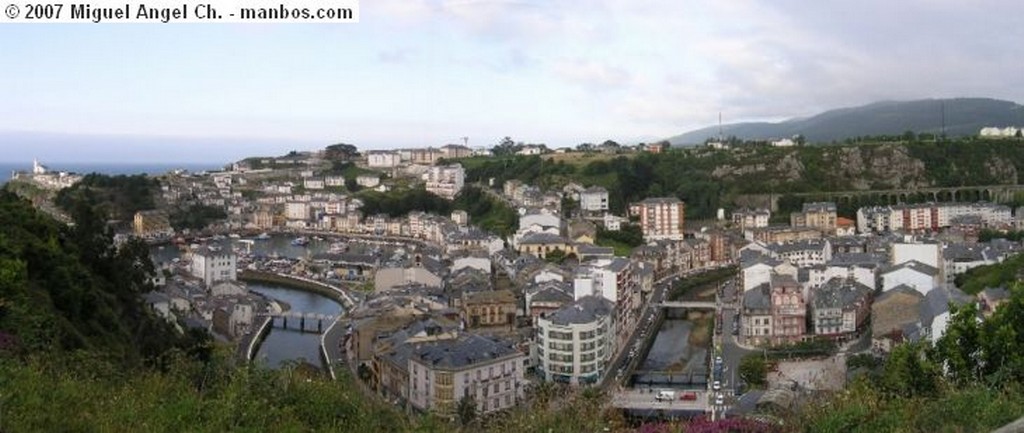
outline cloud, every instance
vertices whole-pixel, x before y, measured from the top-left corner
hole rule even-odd
[[[554,71],[560,76],[565,79],[592,89],[620,88],[629,84],[630,74],[624,68],[591,60],[577,58],[573,59],[563,59],[555,64]]]

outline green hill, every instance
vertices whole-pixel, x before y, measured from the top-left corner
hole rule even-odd
[[[792,119],[776,123],[759,122],[722,125],[722,134],[746,140],[768,140],[803,135],[809,142],[827,142],[840,141],[860,136],[899,135],[909,130],[919,133],[940,134],[944,125],[947,136],[956,137],[977,135],[981,128],[989,126],[1024,126],[1024,106],[1008,101],[983,98],[954,98],[905,101],[890,101],[878,102],[863,106],[830,110],[811,117]],[[668,138],[672,145],[685,145],[702,144],[707,139],[719,136],[719,126],[710,126]]]

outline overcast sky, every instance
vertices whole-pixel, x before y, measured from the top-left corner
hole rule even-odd
[[[344,141],[364,149],[436,145],[458,142],[466,135],[471,146],[495,144],[503,136],[557,147],[610,138],[624,142],[657,139],[716,123],[720,111],[727,123],[749,120],[774,120],[883,100],[975,96],[1024,101],[1024,4],[1018,0],[870,0],[821,2],[802,0],[651,0],[361,0],[360,24],[180,25],[0,25],[0,81],[5,89],[0,99],[0,161],[42,160],[193,161],[207,159],[229,161],[251,154],[274,154]]]

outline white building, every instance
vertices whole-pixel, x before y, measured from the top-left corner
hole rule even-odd
[[[363,187],[372,188],[377,187],[380,183],[380,178],[376,175],[359,175],[356,179],[356,184]]]
[[[202,280],[208,288],[212,286],[214,282],[223,281],[233,281],[237,280],[237,257],[232,251],[223,251],[206,247],[202,247],[195,249],[192,253],[192,260],[190,268],[192,275]]]
[[[285,217],[290,220],[300,220],[304,221],[310,219],[310,208],[308,203],[304,202],[289,202],[285,204]]]
[[[789,138],[785,138],[773,141],[770,144],[774,147],[791,147],[796,145],[795,141]]]
[[[311,178],[303,178],[303,187],[308,190],[320,190],[324,189],[325,185],[325,181],[321,178],[315,178],[309,177]]]
[[[399,166],[401,163],[401,158],[398,153],[389,151],[369,151],[367,154],[367,165],[371,168],[393,168]]]
[[[588,296],[579,299],[537,320],[537,333],[535,347],[535,352],[538,358],[538,371],[546,381],[576,384],[596,384],[605,373],[608,361],[615,352],[614,338],[616,330],[612,303],[602,297]]]
[[[432,166],[423,176],[426,183],[426,190],[437,195],[450,200],[454,198],[460,192],[464,185],[465,172],[463,168],[459,163],[445,166]]]
[[[601,212],[609,210],[609,196],[608,191],[604,188],[599,186],[595,186],[583,190],[580,194],[580,209],[589,212]]]
[[[732,213],[732,223],[741,230],[747,230],[745,229],[768,227],[771,214],[770,210],[761,208],[753,209],[743,208],[745,209],[738,209]]]
[[[899,286],[904,285],[914,289],[926,296],[932,290],[939,286],[939,272],[937,268],[915,261],[910,261],[895,266],[881,273],[882,289],[883,292],[891,290]]]

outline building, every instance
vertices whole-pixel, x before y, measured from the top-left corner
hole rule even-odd
[[[1001,228],[1010,227],[1014,222],[1011,209],[1004,205],[980,202],[981,203],[926,203],[890,206],[861,207],[857,213],[857,230],[861,233],[881,233],[893,231],[921,232],[938,230],[951,227],[958,221],[976,219],[981,227],[990,227]]]
[[[457,225],[461,227],[466,227],[469,223],[469,216],[467,212],[463,210],[453,210],[449,218]]]
[[[401,162],[401,158],[398,153],[389,151],[367,151],[367,165],[371,168],[391,168],[398,167]]]
[[[900,286],[907,286],[919,291],[922,295],[926,295],[931,291],[940,285],[939,270],[933,267],[915,260],[901,263],[881,272],[882,291],[885,292]]]
[[[878,353],[887,353],[891,351],[894,345],[900,343],[917,332],[920,318],[920,310],[925,301],[924,295],[909,286],[899,286],[883,293],[876,298],[871,307],[872,349]]]
[[[1023,134],[1024,128],[1019,128],[1011,126],[1002,128],[996,127],[985,127],[981,129],[979,135],[985,138],[1014,138],[1012,137],[1020,138]]]
[[[512,343],[505,340],[464,333],[453,338],[413,344],[412,350],[408,357],[409,402],[414,409],[454,417],[459,400],[470,398],[477,403],[477,413],[484,415],[514,407],[524,397],[524,366],[528,357],[516,349]]]
[[[214,282],[223,281],[237,281],[237,256],[229,250],[223,251],[219,249],[207,247],[200,247],[192,251],[192,258],[190,270],[193,276],[202,280],[208,288],[212,286]]]
[[[380,176],[373,174],[367,174],[363,175],[356,176],[356,184],[362,187],[371,188],[377,187],[380,183]]]
[[[315,178],[309,177],[303,179],[303,187],[308,190],[323,190],[325,187],[325,183],[324,179],[320,178]]]
[[[671,197],[663,197],[661,198],[649,198],[631,206],[631,211],[640,216],[640,223],[645,241],[662,240],[683,240],[684,234],[685,204],[677,198]]]
[[[837,209],[835,203],[828,202],[803,203],[802,211],[791,213],[790,218],[791,227],[806,227],[815,228],[825,233],[831,234],[835,232],[837,221]]]
[[[310,211],[309,204],[304,202],[289,202],[285,204],[285,215],[286,219],[300,221],[305,221],[310,219]]]
[[[607,211],[609,208],[609,195],[607,189],[599,186],[594,186],[583,190],[580,194],[580,209],[586,212],[593,212],[598,213]]]
[[[451,165],[430,167],[424,177],[426,184],[426,190],[444,198],[451,200],[463,189],[465,174],[463,167],[459,164],[453,164]]]
[[[537,319],[537,333],[535,345],[535,353],[538,358],[537,371],[547,381],[575,384],[596,384],[606,372],[609,360],[615,352],[614,337],[616,330],[612,303],[600,296],[585,296],[555,311]]]
[[[765,243],[770,243],[787,242],[822,238],[823,233],[819,229],[803,227],[769,226],[744,230],[744,238],[750,241],[757,241]]]
[[[742,231],[747,229],[768,227],[771,214],[770,210],[761,208],[755,209],[744,208],[736,210],[731,214],[733,225]]]
[[[775,344],[800,341],[806,333],[806,305],[802,288],[792,276],[773,274],[769,283],[765,283],[743,293],[740,330],[742,338],[747,342],[754,345]]]
[[[165,212],[157,210],[149,210],[147,211],[140,211],[135,213],[133,221],[133,227],[135,235],[142,237],[165,236],[169,236],[173,234],[173,230],[170,225],[168,216]]]
[[[870,302],[873,288],[859,283],[854,280],[839,278],[833,278],[817,289],[812,291],[812,313],[811,320],[815,334],[838,338],[851,336],[863,327],[870,315]]]
[[[446,159],[453,159],[464,158],[469,157],[473,155],[473,151],[468,147],[461,145],[452,144],[448,144],[441,147],[441,151]]]
[[[490,290],[475,292],[462,292],[461,312],[465,325],[470,328],[494,326],[513,326],[515,322],[517,303],[515,294],[508,290]]]

